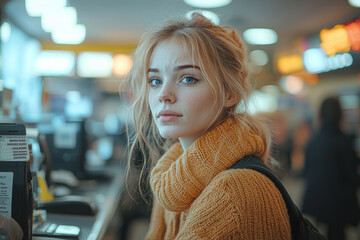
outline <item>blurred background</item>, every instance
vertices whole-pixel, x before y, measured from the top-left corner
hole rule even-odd
[[[295,200],[300,204],[303,187],[304,148],[318,122],[318,111],[321,101],[328,96],[335,95],[339,97],[344,113],[343,130],[354,136],[356,151],[360,153],[360,0],[309,0],[297,1],[275,0],[226,0],[222,6],[220,1],[160,0],[147,1],[143,0],[0,0],[0,122],[20,122],[26,125],[30,134],[57,134],[57,147],[63,149],[75,148],[68,141],[74,132],[84,139],[81,152],[76,155],[87,168],[96,168],[112,161],[123,161],[124,151],[126,147],[126,98],[120,99],[117,86],[132,66],[131,55],[144,32],[160,24],[166,19],[189,15],[193,11],[200,11],[216,24],[233,26],[244,40],[248,51],[255,88],[251,98],[251,112],[265,114],[271,118],[274,135],[274,156],[282,165],[280,173]],[[33,143],[36,158],[38,137],[28,140]],[[356,228],[347,233],[354,239],[358,236]],[[146,222],[138,225],[146,230]],[[76,177],[84,177],[78,172]],[[73,156],[68,154],[64,158]]]

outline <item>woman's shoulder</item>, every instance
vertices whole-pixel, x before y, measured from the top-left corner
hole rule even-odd
[[[219,191],[225,191],[229,194],[248,197],[253,198],[253,197],[259,199],[259,195],[262,198],[282,198],[281,194],[272,181],[264,175],[256,171],[249,169],[231,169],[220,172],[215,178],[214,177],[208,186],[208,188],[213,188]]]
[[[239,221],[245,221],[245,219],[251,219],[258,223],[265,224],[274,224],[273,229],[284,229],[284,225],[289,231],[290,227],[286,206],[281,194],[272,181],[264,175],[256,171],[248,169],[232,169],[223,171],[215,177],[204,191],[206,198],[221,198],[221,201],[214,201],[216,204],[232,206],[233,212],[239,219]],[[278,222],[274,222],[275,218]]]

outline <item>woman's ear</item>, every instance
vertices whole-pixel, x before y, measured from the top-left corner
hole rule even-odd
[[[227,93],[226,96],[226,98],[225,102],[224,107],[228,108],[231,107],[237,103],[237,99],[234,95]]]

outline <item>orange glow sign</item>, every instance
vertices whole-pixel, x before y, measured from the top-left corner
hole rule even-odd
[[[278,71],[282,74],[289,74],[299,72],[302,70],[303,70],[303,66],[302,57],[298,55],[294,54],[292,55],[284,56],[280,57],[277,61],[277,67]]]
[[[352,50],[356,51],[360,51],[360,19],[357,20],[345,26],[345,27],[348,34],[348,37]]]
[[[323,49],[328,56],[331,56],[341,52],[349,52],[350,50],[350,44],[348,36],[348,34],[344,25],[337,25],[331,29],[325,29],[321,30],[320,34],[321,44],[320,44]]]

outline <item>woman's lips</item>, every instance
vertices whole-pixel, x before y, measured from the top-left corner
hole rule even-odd
[[[182,115],[176,112],[169,110],[161,110],[158,115],[158,118],[161,123],[173,122],[174,121],[181,117],[182,117]]]

